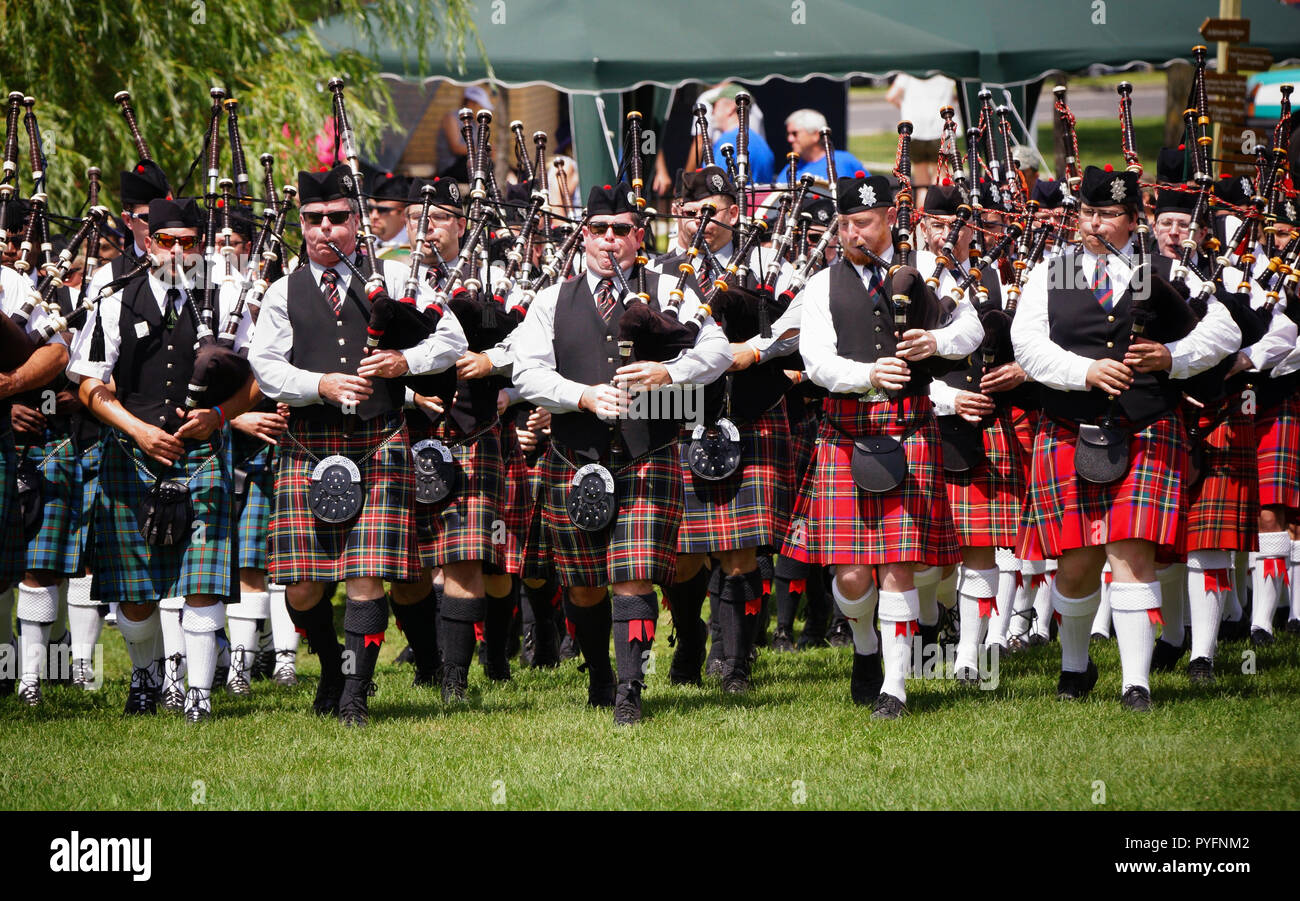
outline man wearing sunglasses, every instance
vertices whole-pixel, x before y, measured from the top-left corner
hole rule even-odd
[[[586,274],[539,292],[515,335],[514,382],[526,399],[552,411],[552,441],[541,466],[541,529],[531,529],[526,561],[549,553],[561,584],[569,588],[566,609],[589,669],[588,704],[614,707],[614,722],[626,725],[640,720],[643,663],[651,648],[658,608],[653,584],[667,585],[671,578],[683,505],[681,471],[676,444],[681,420],[668,418],[626,418],[630,390],[707,384],[720,376],[732,362],[725,335],[706,315],[694,346],[666,363],[642,361],[619,366],[619,323],[625,314],[620,290],[621,278],[634,278],[633,264],[644,234],[631,188],[621,185],[592,188],[587,202],[589,221],[584,239]],[[588,463],[604,464],[615,478],[618,512],[612,524],[597,532],[583,531],[568,518],[567,491],[578,469]],[[653,307],[666,309],[674,282],[651,271],[645,276]],[[680,322],[693,321],[700,302],[695,292],[688,292],[679,312]],[[607,656],[612,622],[617,664],[617,684]],[[546,575],[525,566],[525,577]],[[619,272],[612,268],[608,254],[613,253]]]
[[[1171,551],[1185,539],[1187,508],[1186,447],[1176,408],[1182,393],[1176,381],[1207,370],[1240,347],[1241,333],[1224,307],[1211,297],[1205,317],[1188,333],[1174,323],[1188,320],[1183,300],[1167,282],[1170,260],[1156,256],[1147,267],[1133,268],[1134,236],[1141,199],[1136,175],[1089,166],[1080,185],[1082,247],[1035,269],[1028,279],[1011,331],[1016,357],[1028,376],[1042,386],[1043,412],[1035,442],[1027,515],[1047,556],[1060,558],[1050,592],[1059,627],[1062,661],[1057,698],[1083,699],[1097,682],[1097,668],[1088,655],[1091,626],[1099,605],[1102,565],[1111,564],[1110,603],[1123,672],[1121,703],[1133,711],[1151,710],[1149,675],[1163,592],[1154,567],[1157,550]],[[1119,478],[1102,484],[1084,479],[1075,463],[1087,459],[1080,427],[1103,422],[1115,428],[1126,445],[1128,466]],[[1134,312],[1139,305],[1154,313],[1142,337],[1131,340]]]
[[[275,484],[276,500],[270,526],[269,576],[285,586],[290,616],[321,659],[322,677],[313,706],[318,715],[337,714],[345,725],[366,726],[373,673],[390,612],[383,581],[414,582],[420,577],[420,564],[414,517],[414,488],[408,432],[402,414],[405,392],[400,376],[444,371],[465,352],[465,336],[454,316],[442,315],[433,334],[410,349],[365,351],[371,305],[364,286],[330,245],[355,263],[361,211],[353,205],[349,168],[341,165],[325,172],[299,172],[298,182],[306,263],[268,289],[248,357],[265,395],[290,407],[290,427],[283,437]],[[309,504],[312,473],[318,462],[336,454],[348,458],[360,472],[361,507],[353,517],[337,524],[316,519]],[[346,583],[345,647],[340,647],[334,630],[331,600],[324,588],[337,581]],[[380,261],[388,291],[401,292],[409,269],[396,261]],[[416,301],[423,309],[433,298],[424,287]]]
[[[376,173],[371,182],[367,202],[367,212],[371,229],[378,241],[380,259],[395,259],[400,261],[406,258],[411,241],[406,226],[406,195],[413,180],[390,172]]]
[[[185,255],[199,245],[199,210],[192,198],[154,199],[148,206],[150,233],[144,247],[158,265],[101,302],[75,341],[68,374],[79,381],[81,402],[107,426],[101,458],[98,574],[102,600],[119,603],[119,623],[133,667],[127,714],[156,713],[160,672],[158,599],[184,597],[183,644],[190,686],[183,703],[186,720],[194,724],[211,716],[211,694],[217,659],[217,631],[225,626],[225,598],[233,596],[233,484],[228,421],[250,408],[260,395],[251,374],[233,394],[210,408],[182,409],[195,366],[200,289],[189,282]],[[181,535],[153,543],[142,538],[151,506],[156,512],[170,509],[150,492],[161,480],[176,480],[187,494],[190,519]],[[229,290],[219,298],[213,321],[223,321],[235,300]],[[250,321],[246,314],[236,334],[235,349],[246,343]]]

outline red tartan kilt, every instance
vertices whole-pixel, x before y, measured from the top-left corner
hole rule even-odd
[[[1186,466],[1185,441],[1181,425],[1174,414],[1145,427],[1130,440],[1130,468],[1123,480],[1108,486],[1093,485],[1076,476],[1074,465],[1076,432],[1045,416],[1041,419],[1034,450],[1027,516],[1035,524],[1044,555],[1058,558],[1063,551],[1127,539],[1147,540],[1176,552],[1186,513],[1186,499],[1181,478]]]
[[[1021,450],[1019,458],[1023,468],[1023,479],[1026,486],[1029,481],[1031,464],[1035,439],[1041,412],[1037,409],[1027,410],[1013,406],[1010,410],[1016,438]]]
[[[302,581],[327,582],[357,577],[375,577],[396,581],[412,581],[419,577],[419,560],[414,513],[414,479],[410,463],[408,433],[399,416],[393,414],[361,424],[350,436],[335,428],[299,423],[291,426],[291,434],[319,459],[339,453],[358,463],[365,492],[364,506],[355,520],[335,525],[319,522],[311,513],[307,495],[315,462],[287,437],[283,440],[276,471],[274,508],[269,525],[270,540],[269,573],[273,581],[286,584]],[[361,463],[364,457],[386,441],[386,445]]]
[[[526,509],[527,515],[527,523],[524,548],[522,553],[521,578],[547,579],[554,575],[554,570],[546,540],[546,532],[542,514],[544,497],[541,491],[545,454],[539,457],[534,465],[527,467],[527,481],[529,496]]]
[[[788,435],[788,426],[783,401],[748,425],[738,425],[742,446],[742,466],[732,477],[714,482],[701,479],[691,472],[687,460],[691,428],[684,429],[679,443],[684,489],[685,510],[678,536],[678,554],[702,553],[752,547],[774,547],[785,534],[789,518],[793,472]]]
[[[516,574],[520,572],[532,505],[532,494],[528,467],[517,437],[516,427],[513,421],[502,423],[501,434],[501,449],[505,472],[505,504],[502,517],[505,523],[505,544],[502,550],[504,561],[503,566],[506,572]]]
[[[796,560],[822,565],[908,563],[945,566],[959,562],[958,540],[949,505],[940,458],[940,437],[929,397],[908,398],[903,405],[907,415],[903,427],[896,425],[898,405],[892,402],[867,403],[832,397],[825,402],[826,418],[819,434],[815,459],[803,482],[781,553]],[[900,435],[921,420],[921,426],[903,442],[910,473],[899,488],[884,495],[860,491],[851,476],[853,441],[835,426],[853,435]]]
[[[820,423],[820,405],[809,406],[801,398],[792,402],[787,398],[787,420],[789,427],[793,473],[792,484],[801,483],[812,463],[816,448],[816,440]]]
[[[1284,506],[1290,511],[1300,510],[1300,403],[1292,396],[1276,407],[1260,412],[1254,424],[1258,450],[1259,505],[1264,506]]]
[[[425,567],[435,567],[457,562],[481,561],[486,571],[500,573],[504,564],[504,535],[500,526],[505,496],[503,466],[498,438],[498,429],[495,425],[474,440],[450,448],[460,469],[459,489],[453,499],[430,505],[414,502],[421,561]],[[412,437],[412,446],[424,437],[434,436],[450,446],[460,436],[450,431],[444,419],[436,431],[419,427]]]
[[[618,498],[618,512],[611,526],[600,532],[587,532],[576,527],[569,519],[566,500],[571,481],[578,468],[563,457],[553,442],[540,462],[542,487],[538,507],[542,534],[538,537],[559,580],[563,586],[598,587],[620,582],[644,580],[663,585],[671,583],[675,569],[677,535],[683,511],[683,487],[676,441],[627,464],[612,467]],[[524,574],[527,578],[536,576],[530,536],[529,561]]]
[[[1259,481],[1257,473],[1256,440],[1253,417],[1240,412],[1240,396],[1234,395],[1224,401],[1238,406],[1204,440],[1203,478],[1197,485],[1190,487],[1185,550],[1256,550],[1258,546]],[[1185,406],[1184,414],[1198,415],[1201,428],[1210,426],[1214,411],[1198,411]]]
[[[949,501],[960,544],[964,547],[1011,547],[1015,545],[1023,507],[1026,483],[1020,446],[1015,434],[1010,411],[1003,408],[982,430],[986,461],[975,469],[965,473],[944,473]]]

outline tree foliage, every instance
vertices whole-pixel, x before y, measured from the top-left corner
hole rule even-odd
[[[345,16],[372,44],[388,42],[421,65],[431,52],[461,64],[468,37],[482,52],[469,17],[468,0],[59,0],[0,0],[0,99],[15,90],[33,97],[49,163],[48,191],[52,210],[73,215],[85,202],[88,165],[102,169],[106,193],[116,198],[117,172],[136,162],[135,145],[112,97],[120,90],[129,90],[140,128],[153,156],[177,189],[201,151],[211,102],[208,89],[218,85],[239,102],[241,132],[254,184],[260,184],[257,156],[268,151],[275,155],[277,185],[291,179],[293,170],[316,165],[315,137],[331,113],[327,80],[337,74],[345,79],[349,115],[362,150],[386,127],[396,126],[391,97],[372,60],[364,54],[323,46],[310,26],[326,17]],[[19,170],[25,194],[30,193],[26,133],[22,133]],[[228,149],[223,149],[223,169],[228,168]],[[200,189],[197,177],[187,190]]]

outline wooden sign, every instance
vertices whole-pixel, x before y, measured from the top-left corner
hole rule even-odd
[[[1221,129],[1220,134],[1220,147],[1235,152],[1248,152],[1256,143],[1260,143],[1261,139],[1257,133],[1248,142],[1246,133],[1248,130],[1244,123],[1236,123],[1220,122]]]
[[[1200,32],[1206,41],[1222,41],[1232,43],[1243,43],[1249,40],[1250,32],[1250,19],[1207,18],[1201,26]]]
[[[1274,59],[1272,53],[1264,48],[1240,46],[1235,46],[1228,49],[1228,69],[1232,71],[1263,71],[1270,68]]]
[[[1213,122],[1239,122],[1244,121],[1246,111],[1244,98],[1238,98],[1234,100],[1221,100],[1209,99],[1208,104],[1208,114]]]
[[[1247,80],[1246,76],[1214,72],[1206,72],[1204,76],[1207,94],[1225,97],[1245,97]]]

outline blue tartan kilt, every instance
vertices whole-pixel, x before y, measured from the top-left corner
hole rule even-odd
[[[96,555],[95,523],[97,518],[96,510],[99,504],[99,472],[102,449],[102,439],[93,442],[82,449],[79,456],[82,484],[82,512],[80,520],[79,543],[81,550],[81,561],[83,569],[94,570]]]
[[[63,575],[78,575],[81,570],[81,521],[83,517],[83,484],[81,467],[73,437],[48,432],[41,438],[27,442],[37,436],[16,435],[18,454],[38,467],[42,477],[41,491],[43,514],[40,529],[27,541],[25,568],[29,571],[48,571]]]
[[[269,525],[274,496],[275,462],[275,448],[257,439],[235,433],[235,466],[247,474],[242,497],[236,496],[238,523],[238,568],[266,570],[268,557]]]
[[[0,585],[16,582],[23,576],[25,565],[25,544],[23,540],[23,527],[16,480],[18,459],[13,434],[7,423],[0,427]]]
[[[103,602],[150,603],[165,597],[210,594],[225,596],[228,603],[238,599],[235,569],[237,541],[233,503],[231,437],[228,425],[206,442],[186,442],[186,457],[166,470],[119,432],[107,429],[101,457],[100,482],[103,499],[96,528],[99,539],[97,569],[99,596]],[[187,479],[193,512],[190,540],[167,547],[148,545],[140,535],[143,503],[159,472],[170,478]]]

